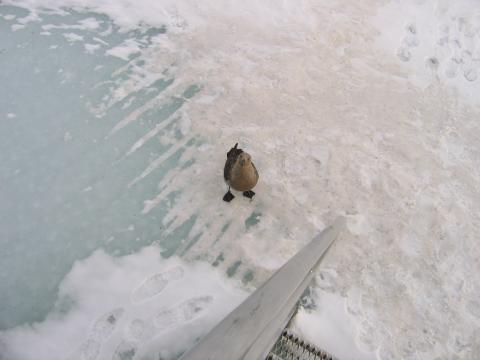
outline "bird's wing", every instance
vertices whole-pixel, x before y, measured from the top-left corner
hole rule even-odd
[[[252,164],[255,174],[255,175],[258,181],[259,178],[259,175],[257,170],[254,164],[253,165],[253,161],[251,164]]]
[[[224,171],[224,179],[227,181],[231,180],[230,179],[230,173],[240,154],[244,151],[240,149],[236,149],[232,148],[227,155],[227,160],[225,164]]]
[[[232,156],[228,158],[225,164],[224,171],[224,179],[227,181],[231,180],[230,179],[230,173],[237,159],[236,157],[232,157]]]

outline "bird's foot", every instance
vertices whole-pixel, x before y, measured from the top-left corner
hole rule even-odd
[[[229,202],[235,198],[235,196],[230,192],[232,191],[228,191],[224,196],[223,199],[224,201]]]
[[[255,192],[254,192],[250,190],[251,191],[247,191],[243,192],[243,196],[248,197],[246,198],[252,199],[255,194]]]

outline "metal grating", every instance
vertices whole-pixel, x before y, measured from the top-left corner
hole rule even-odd
[[[300,337],[289,330],[285,329],[277,341],[265,360],[339,360],[330,354],[301,339]]]

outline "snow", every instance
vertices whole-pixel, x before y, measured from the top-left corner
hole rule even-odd
[[[1,339],[9,345],[7,353],[2,352],[2,359],[63,359],[88,360],[115,357],[122,358],[122,353],[130,351],[139,356],[148,355],[152,348],[160,352],[163,356],[172,357],[194,342],[195,338],[216,324],[232,307],[238,305],[248,294],[238,289],[210,266],[204,263],[186,263],[175,257],[165,260],[160,255],[160,249],[153,246],[144,248],[135,254],[118,258],[110,256],[99,250],[85,260],[76,262],[70,272],[61,283],[55,308],[45,321],[13,329],[2,333]]]
[[[410,69],[409,80],[416,85],[425,88],[433,83],[438,82],[459,92],[462,99],[478,104],[478,93],[480,89],[480,83],[477,79],[480,68],[480,49],[478,45],[480,22],[480,14],[477,1],[471,0],[448,1],[393,1],[380,10],[374,22],[379,29],[389,29],[382,32],[377,41],[379,46],[392,52],[396,51],[398,58]]]
[[[121,59],[128,61],[130,56],[136,54],[140,51],[140,47],[137,41],[133,39],[127,39],[124,43],[116,47],[110,49],[105,52],[109,55],[114,56],[115,56]]]
[[[479,315],[480,278],[478,237],[480,208],[478,133],[479,129],[478,31],[480,6],[474,0],[446,1],[422,0],[353,2],[275,1],[144,1],[10,0],[6,3],[29,8],[31,13],[13,26],[39,26],[46,7],[62,15],[62,21],[45,20],[45,25],[61,34],[56,52],[77,51],[63,45],[73,28],[85,43],[81,55],[97,60],[82,76],[69,63],[56,66],[65,70],[55,86],[82,84],[83,103],[74,103],[74,93],[60,110],[70,115],[70,103],[77,104],[75,119],[57,133],[63,145],[64,133],[75,134],[66,145],[77,154],[89,153],[84,166],[73,161],[56,175],[65,181],[51,180],[63,197],[56,203],[85,206],[92,217],[84,228],[116,229],[92,233],[88,240],[77,238],[71,229],[46,237],[58,248],[72,236],[75,245],[88,243],[88,249],[73,248],[84,265],[64,266],[59,298],[79,266],[92,276],[96,269],[120,274],[127,280],[114,288],[119,297],[114,302],[99,285],[95,289],[72,286],[77,304],[99,292],[99,303],[83,312],[83,333],[107,312],[122,308],[123,320],[136,311],[126,296],[152,273],[141,270],[129,276],[130,260],[143,257],[134,243],[159,243],[165,256],[175,254],[182,258],[157,259],[160,265],[175,260],[188,276],[179,291],[188,287],[193,296],[214,296],[215,285],[234,291],[252,291],[340,213],[348,218],[347,228],[318,269],[313,298],[317,308],[299,313],[294,328],[311,341],[342,358],[421,359],[454,358],[475,359],[480,350]],[[239,194],[230,205],[220,201],[225,189],[221,173],[226,153],[236,142],[251,155],[261,177],[252,203]],[[59,318],[53,310],[44,322],[20,325],[0,334],[10,348],[23,351],[25,341],[32,343],[31,352],[41,348],[56,336],[44,329],[75,329],[69,318],[79,316],[74,308]],[[160,341],[173,352],[192,345],[194,336],[203,334],[242,297],[235,297],[229,305],[208,313],[210,320],[192,327],[177,343],[168,337],[151,341],[153,355]],[[115,349],[129,350],[119,333],[128,332],[127,321],[123,322],[100,350],[111,357]],[[69,341],[57,353],[65,357],[77,348],[95,352],[99,344],[84,338]],[[122,259],[93,251],[101,246],[121,243],[134,254]],[[68,24],[64,12],[69,5],[85,17]],[[208,262],[232,276],[238,283],[212,274]],[[167,311],[173,300],[167,297],[163,301],[166,322],[179,313]],[[102,52],[83,53],[93,41],[102,44]],[[48,220],[77,220],[58,210]],[[142,315],[154,318],[161,311],[145,306]],[[12,160],[8,165],[8,181],[18,165]],[[130,235],[116,231],[134,225]],[[40,142],[29,154],[48,147]],[[190,267],[203,266],[198,278]],[[77,190],[89,199],[74,200]],[[35,189],[35,183],[24,181],[25,189]],[[20,119],[29,118],[19,110],[12,108]],[[99,15],[92,20],[92,13],[106,14],[112,22]],[[12,206],[4,214],[21,212]],[[171,335],[184,328],[173,326]],[[83,173],[93,174],[85,181]]]
[[[84,44],[85,49],[87,53],[92,53],[101,48],[102,47],[98,44]]]
[[[63,35],[67,40],[67,41],[71,42],[82,41],[84,40],[83,36],[81,36],[75,33],[64,33]]]
[[[355,321],[347,311],[346,300],[340,296],[326,292],[322,292],[318,297],[317,308],[313,311],[309,311],[302,308],[297,314],[292,325],[292,329],[304,339],[310,343],[321,344],[324,348],[328,348],[333,354],[340,359],[356,359],[360,360],[375,359],[375,354],[364,350],[360,349],[356,343],[356,328]]]

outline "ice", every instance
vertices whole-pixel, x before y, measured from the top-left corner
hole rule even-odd
[[[478,85],[478,3],[472,0],[379,2],[249,1],[238,2],[148,1],[7,0],[0,5],[1,83],[9,87],[0,97],[0,109],[17,117],[0,120],[0,180],[0,242],[5,255],[0,263],[1,343],[25,352],[24,343],[32,344],[32,351],[45,348],[48,340],[70,332],[66,346],[55,353],[64,358],[77,348],[88,356],[139,356],[135,349],[173,359],[234,306],[228,302],[217,310],[217,290],[207,286],[255,288],[339,214],[347,216],[347,228],[325,258],[317,277],[318,305],[331,300],[332,318],[319,308],[294,320],[296,328],[319,346],[348,357],[361,351],[379,358],[475,358],[479,347],[478,299],[480,295],[478,231],[479,217]],[[236,142],[252,156],[261,176],[253,203],[240,197],[229,205],[220,201],[226,189],[221,174],[227,151]],[[169,267],[145,269],[144,263],[125,261],[153,242],[164,257],[180,256],[183,269],[198,261],[228,275],[203,281],[189,276],[166,282],[163,274]],[[82,337],[105,312],[125,308],[117,328],[103,343]],[[214,298],[191,322],[174,305],[204,295]],[[335,321],[350,344],[341,350],[342,338],[314,336],[317,329]],[[95,275],[114,268],[122,275],[110,280],[119,293],[114,297],[103,293],[105,285]],[[155,318],[164,309],[172,323],[157,341]],[[80,288],[63,289],[79,268],[89,275]],[[85,320],[70,321],[80,306],[96,295],[96,302],[85,310]],[[180,300],[166,294],[188,288]],[[83,41],[68,42],[68,33],[83,37]],[[89,52],[88,44],[99,44],[101,49]],[[133,311],[132,299],[144,310]],[[108,254],[94,252],[102,246]],[[74,265],[84,258],[85,267]],[[159,307],[149,307],[159,298]]]
[[[11,30],[14,31],[14,32],[25,28],[25,25],[21,24],[15,24],[11,26]]]

